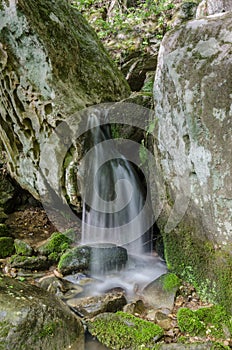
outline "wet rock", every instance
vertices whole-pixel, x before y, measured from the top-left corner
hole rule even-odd
[[[125,248],[114,245],[104,244],[96,244],[98,245],[84,246],[79,246],[72,249],[68,251],[62,255],[58,265],[58,269],[63,275],[69,274],[73,272],[80,271],[90,271],[96,274],[101,274],[113,270],[118,270],[122,269],[125,265],[128,257],[127,252]]]
[[[27,243],[19,239],[15,239],[14,242],[14,243],[16,254],[20,255],[29,256],[33,255],[33,248]]]
[[[78,349],[84,350],[83,340],[84,336],[83,327],[78,317],[75,316],[64,303],[53,295],[35,286],[23,283],[13,279],[5,277],[0,277],[0,303],[1,307],[0,328],[0,349],[19,350],[23,349],[28,350],[52,349],[57,350],[65,349],[72,345],[75,341],[79,340],[79,345]]]
[[[5,258],[11,256],[14,252],[15,251],[14,242],[13,238],[9,237],[0,237],[0,258]]]
[[[70,299],[75,297],[79,294],[83,292],[83,288],[80,286],[76,284],[74,284],[66,280],[58,278],[54,276],[45,276],[38,281],[38,285],[49,292],[54,294],[64,299]]]
[[[106,312],[115,312],[123,309],[123,307],[126,303],[126,299],[124,294],[122,293],[108,293],[103,295],[91,297],[82,298],[78,298],[72,299],[67,301],[67,305],[68,305],[74,309],[80,315],[86,318],[91,318],[99,314]]]
[[[118,246],[114,244],[102,243],[98,244],[94,244],[90,246],[91,250],[91,258],[90,262],[91,264],[90,269],[93,274],[101,275],[110,271],[119,271],[125,267],[128,258],[127,251],[124,247]]]
[[[80,271],[86,271],[89,269],[90,259],[90,247],[84,246],[81,246],[71,249],[62,255],[58,264],[58,269],[62,274],[67,275],[73,272]]]
[[[162,328],[155,324],[141,319],[132,315],[125,313],[121,312],[113,313],[104,313],[97,316],[92,320],[88,321],[88,328],[89,332],[105,345],[111,348],[120,349],[135,349],[144,347],[152,348],[160,337],[164,334]]]
[[[178,279],[174,279],[172,284],[167,281],[173,280],[172,279],[173,274],[167,274],[161,275],[160,277],[149,284],[143,289],[142,294],[143,299],[145,303],[147,303],[153,307],[157,309],[162,308],[169,309],[170,311],[173,309],[175,296],[176,296],[176,292],[179,288],[179,284]]]
[[[44,270],[48,268],[50,266],[51,262],[49,261],[48,260],[46,256],[27,256],[15,255],[10,258],[9,263],[11,267],[20,268],[22,268],[28,270]]]

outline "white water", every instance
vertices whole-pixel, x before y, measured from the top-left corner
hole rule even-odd
[[[138,254],[143,253],[144,239],[144,233],[150,229],[150,210],[146,204],[146,199],[139,178],[130,162],[121,154],[116,149],[114,140],[111,139],[109,128],[107,125],[99,126],[99,121],[96,115],[93,114],[89,116],[88,127],[91,131],[88,140],[91,145],[90,150],[84,158],[82,172],[84,175],[84,180],[82,188],[83,209],[82,224],[82,244],[103,243],[112,243],[126,247],[129,253]]]

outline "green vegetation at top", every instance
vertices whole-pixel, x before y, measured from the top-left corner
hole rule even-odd
[[[158,42],[169,28],[168,22],[172,18],[177,1],[165,0],[133,0],[127,1],[85,0],[73,0],[71,2],[74,7],[78,9],[93,27],[97,33],[116,60],[120,61],[122,55],[128,54],[128,51],[143,50],[149,46],[150,37],[154,41],[155,38]]]

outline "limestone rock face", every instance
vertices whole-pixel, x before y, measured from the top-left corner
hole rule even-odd
[[[232,137],[232,82],[231,78],[232,70],[232,57],[231,53],[232,33],[232,20],[230,12],[216,16],[188,22],[168,33],[163,40],[160,50],[154,88],[154,95],[156,106],[156,115],[158,119],[158,127],[155,151],[160,160],[160,172],[163,176],[163,188],[166,195],[166,200],[159,224],[165,234],[166,245],[165,249],[167,257],[171,265],[179,266],[182,273],[186,265],[191,271],[198,271],[197,275],[210,285],[212,281],[217,279],[217,261],[226,275],[218,282],[219,290],[224,283],[224,295],[225,301],[232,294],[229,279],[226,283],[227,278],[231,278],[231,261],[232,227],[231,221],[232,207],[232,186],[231,177],[232,163],[231,159]]]
[[[38,178],[38,165],[40,160],[41,146],[57,125],[75,112],[87,106],[97,104],[101,102],[116,101],[128,96],[129,88],[123,76],[114,65],[94,32],[81,15],[65,1],[61,0],[56,1],[40,0],[36,2],[29,0],[10,1],[0,0],[0,7],[0,124],[1,138],[8,155],[10,172],[20,185],[38,198],[38,192],[40,185]]]
[[[196,17],[199,18],[205,16],[213,15],[213,14],[225,12],[230,11],[232,11],[232,2],[229,0],[204,0],[200,2],[200,3],[197,10]]]
[[[65,304],[53,295],[35,286],[23,283],[7,277],[1,277],[0,282],[0,303],[1,307],[0,324],[0,349],[26,349],[51,349],[58,350],[65,349],[71,346],[74,342],[78,341],[78,349],[84,349],[84,334],[83,327],[79,318],[74,315]]]

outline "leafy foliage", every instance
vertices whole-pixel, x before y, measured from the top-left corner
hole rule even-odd
[[[72,5],[79,10],[94,28],[100,38],[111,53],[119,62],[123,55],[125,55],[136,50],[143,50],[149,47],[150,39],[160,41],[169,27],[167,22],[171,19],[175,5],[175,2],[170,0],[161,0],[119,1],[113,1],[99,0],[95,1],[91,0],[72,0]]]

